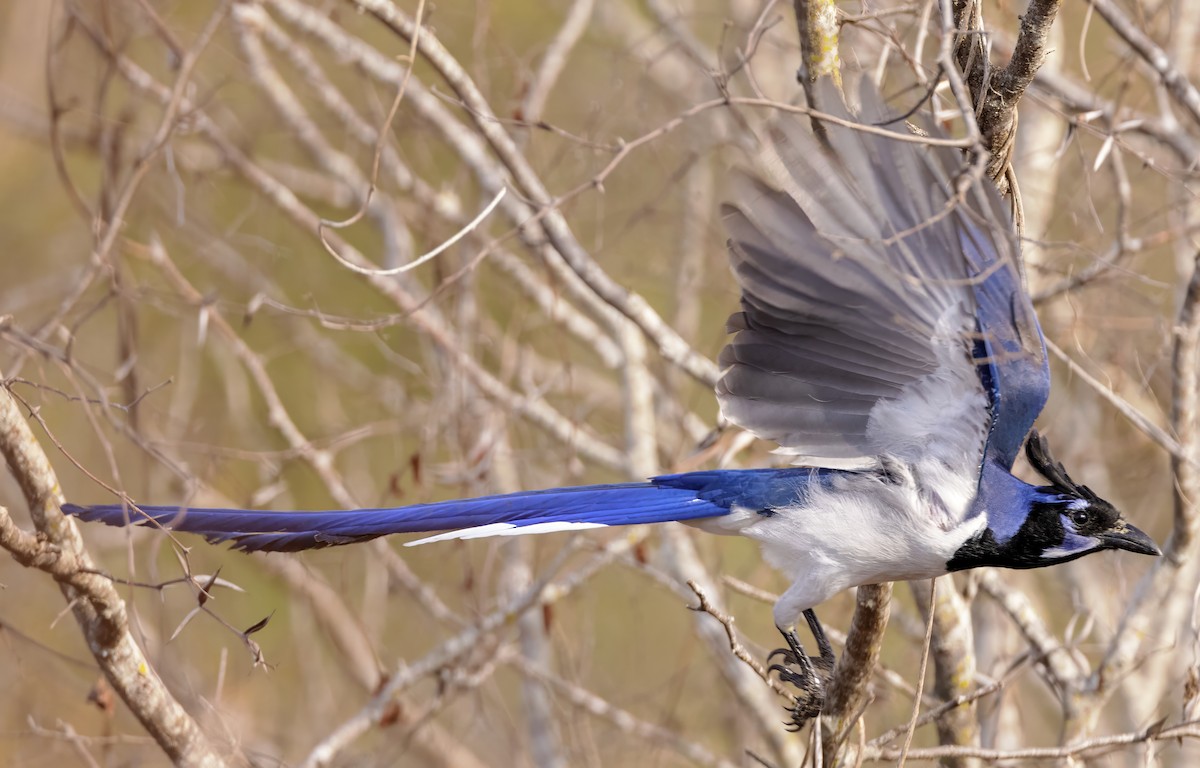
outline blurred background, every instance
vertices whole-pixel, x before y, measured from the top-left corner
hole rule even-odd
[[[754,154],[754,131],[800,98],[796,17],[786,2],[677,0],[405,2],[205,2],[8,0],[0,19],[0,373],[27,409],[69,499],[291,509],[399,505],[483,493],[618,480],[709,466],[765,466],[782,460],[735,430],[719,431],[711,384],[726,318],[738,305],[717,211],[729,169]],[[729,616],[750,657],[761,660],[778,644],[768,597],[786,585],[748,543],[671,527],[402,547],[399,539],[297,555],[247,556],[182,535],[87,526],[82,533],[101,569],[119,579],[137,638],[175,695],[230,758],[258,764],[413,765],[799,765],[816,741],[783,731],[784,701],[730,653],[725,627],[695,606],[690,578]],[[1176,531],[1169,562],[1105,553],[1048,571],[965,574],[940,581],[935,644],[923,710],[962,693],[955,716],[916,729],[911,757],[957,764],[1066,758],[1097,738],[1132,735],[1086,754],[1097,765],[1191,764],[1195,748],[1147,728],[1191,722],[1198,687],[1192,504],[1164,446],[1195,463],[1194,406],[1178,399],[1196,370],[1174,352],[1197,247],[1196,165],[1200,123],[1186,105],[1200,12],[1189,0],[1065,3],[1049,42],[1050,58],[1022,102],[1014,163],[1025,212],[1027,271],[1052,354],[1055,391],[1039,425],[1070,470],[1162,543]],[[52,579],[0,558],[0,758],[9,765],[154,765],[167,760],[104,683]],[[842,70],[872,79],[903,114],[935,79],[947,27],[936,2],[840,2]],[[835,759],[893,762],[911,712],[926,628],[925,593],[898,584],[870,700]],[[1025,4],[1017,1],[982,4],[992,60],[1006,62]],[[337,736],[382,683],[410,676],[377,723],[351,739]],[[1167,88],[1129,40],[1156,44],[1183,86]],[[839,638],[849,627],[855,596],[842,594],[818,612]],[[466,231],[461,240],[408,272],[362,274],[342,264],[394,269]],[[965,133],[943,82],[931,103],[948,132]],[[0,502],[29,526],[18,486],[4,474]],[[196,585],[219,571],[221,582],[199,612]],[[555,587],[530,601],[529,585],[544,578]],[[412,56],[415,17],[421,17],[422,55]]]

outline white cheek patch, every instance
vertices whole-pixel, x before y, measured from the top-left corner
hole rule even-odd
[[[1091,537],[1081,536],[1072,532],[1068,532],[1062,545],[1044,550],[1040,556],[1047,559],[1055,559],[1076,556],[1080,554],[1097,548],[1101,542]]]

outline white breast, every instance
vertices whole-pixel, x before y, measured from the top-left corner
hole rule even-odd
[[[760,543],[766,560],[795,581],[776,607],[776,623],[787,627],[799,614],[848,588],[878,582],[929,578],[946,574],[946,564],[966,540],[987,526],[983,514],[967,519],[968,508],[975,494],[975,478],[961,471],[953,471],[938,461],[888,479],[866,473],[837,475],[827,487],[813,482],[802,505],[777,510],[768,517],[756,510],[736,509],[728,516],[698,523],[711,532],[742,534]]]

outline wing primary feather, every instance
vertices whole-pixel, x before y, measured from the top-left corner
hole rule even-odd
[[[768,128],[763,160],[766,182],[745,174],[734,179],[736,202],[723,208],[734,274],[742,291],[741,309],[727,324],[734,336],[720,357],[719,400],[724,417],[817,466],[860,460],[879,463],[887,456],[919,462],[927,447],[904,432],[906,420],[895,418],[897,403],[920,404],[923,427],[969,454],[982,453],[1009,467],[1048,394],[1049,381],[1039,327],[1022,282],[1017,244],[1006,208],[988,181],[963,176],[969,166],[959,150],[890,139],[885,132],[899,133],[904,127],[868,132],[828,123],[829,150],[813,137],[803,120],[785,118]],[[863,84],[861,122],[879,124],[888,116],[882,100],[869,85]],[[965,403],[978,403],[976,418],[964,418],[961,409],[939,409],[929,404],[955,390]],[[840,105],[840,97],[830,89],[826,103]],[[939,128],[927,120],[926,131],[941,136]]]

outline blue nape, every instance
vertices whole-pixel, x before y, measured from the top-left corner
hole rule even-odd
[[[760,470],[718,470],[659,476],[648,482],[571,487],[421,504],[397,508],[378,508],[349,511],[281,512],[234,509],[183,508],[178,506],[141,506],[136,510],[119,505],[64,505],[63,511],[84,520],[122,526],[132,522],[199,534],[212,542],[233,541],[235,548],[251,551],[293,551],[345,544],[395,533],[423,533],[504,524],[520,527],[552,523],[584,523],[609,526],[690,520],[727,514],[734,504],[755,509],[770,509],[798,502],[808,481],[819,472],[808,469],[768,469]]]
[[[998,459],[985,458],[974,508],[977,512],[987,515],[988,527],[997,543],[1003,544],[1015,536],[1027,519],[1032,503],[1043,496],[1038,488],[1023,481],[1010,473]]]

